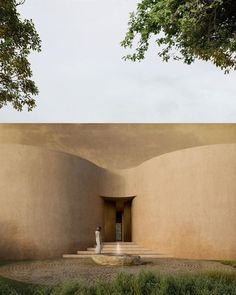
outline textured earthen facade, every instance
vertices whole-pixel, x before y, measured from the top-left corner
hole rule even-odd
[[[60,257],[64,253],[72,253],[79,249],[83,249],[94,244],[94,231],[97,225],[109,228],[109,214],[104,217],[105,212],[104,199],[116,202],[116,208],[128,208],[123,221],[131,219],[131,224],[123,224],[130,232],[127,236],[140,245],[181,258],[214,259],[236,259],[236,124],[180,124],[154,124],[150,125],[140,124],[129,125],[103,124],[81,124],[58,125],[42,124],[23,125],[0,125],[0,259],[32,259]]]

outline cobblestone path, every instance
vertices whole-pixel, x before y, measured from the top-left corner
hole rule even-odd
[[[224,271],[236,273],[236,269],[230,266],[223,265],[219,262],[211,261],[187,260],[179,259],[159,259],[145,260],[143,264],[138,266],[118,267],[101,266],[97,265],[89,258],[85,258],[81,259],[70,259],[50,260],[12,263],[0,266],[0,276],[20,281],[31,283],[54,285],[66,281],[81,280],[87,283],[93,283],[98,279],[109,280],[113,279],[117,274],[119,272],[137,273],[142,270],[148,270],[165,274],[195,273],[201,271]]]

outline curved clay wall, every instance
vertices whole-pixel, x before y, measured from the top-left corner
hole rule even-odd
[[[166,154],[150,160],[135,168],[124,170],[106,170],[78,157],[31,146],[15,145],[0,145],[0,259],[9,259],[50,258],[59,257],[64,253],[74,253],[79,249],[83,249],[94,244],[94,228],[99,224],[103,224],[103,202],[100,196],[115,197],[135,196],[132,207],[132,230],[133,240],[139,244],[155,250],[161,253],[168,253],[176,257],[215,259],[236,259],[236,144],[226,144],[192,148]]]
[[[138,186],[138,194],[133,203],[133,237],[136,242],[149,248],[155,249],[161,253],[169,253],[176,257],[214,259],[236,259],[236,144],[226,144],[191,148],[163,155],[144,163],[136,169],[136,179]]]
[[[109,197],[127,197],[136,196],[137,192],[137,187],[135,184],[135,179],[136,181],[135,175],[136,169],[134,168],[130,169],[118,170],[112,170],[102,169],[101,167],[100,173],[99,186],[99,190],[100,196]]]
[[[64,253],[72,253],[80,248],[84,248],[94,243],[94,228],[102,222],[102,202],[98,195],[98,182],[99,168],[87,161],[80,158],[59,152],[55,152],[31,146],[15,145],[0,145],[0,238],[0,259],[15,259],[46,258],[59,257]]]

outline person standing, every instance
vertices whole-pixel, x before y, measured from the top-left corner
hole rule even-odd
[[[99,225],[96,229],[95,234],[96,245],[95,252],[97,254],[101,254],[101,250],[102,246],[101,245],[101,228]]]

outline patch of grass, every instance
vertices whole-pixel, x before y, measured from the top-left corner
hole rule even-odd
[[[51,291],[50,287],[30,284],[25,283],[9,279],[1,277],[0,278],[0,295],[26,295],[30,294],[35,295],[49,295]]]
[[[0,261],[0,266],[8,265],[9,264],[14,263],[14,261]]]
[[[236,260],[226,260],[222,261],[218,261],[221,263],[225,265],[229,265],[235,268],[236,268]]]
[[[91,286],[86,285],[80,282],[66,282],[53,287],[35,285],[22,283],[6,279],[0,278],[0,295],[65,295],[155,295],[232,295],[236,295],[236,274],[225,272],[213,272],[197,274],[193,275],[193,274],[167,276],[153,273],[151,272],[141,272],[137,275],[123,273],[119,273],[114,281],[109,283],[100,280]]]

